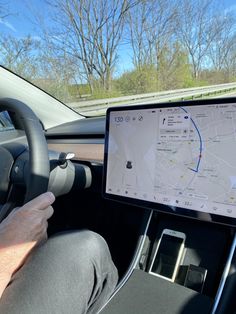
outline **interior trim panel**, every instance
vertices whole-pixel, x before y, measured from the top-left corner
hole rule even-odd
[[[77,160],[90,161],[103,162],[104,154],[104,144],[85,144],[59,143],[49,143],[48,146],[49,150],[52,150],[60,152],[71,152],[75,154],[75,156],[73,159]]]

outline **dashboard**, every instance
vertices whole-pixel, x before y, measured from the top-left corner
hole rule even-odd
[[[169,104],[146,105],[109,108],[107,114],[105,143],[104,178],[103,193],[106,198],[113,199],[128,203],[181,215],[185,215],[204,220],[232,225],[236,225],[236,104],[234,100],[218,100],[213,100],[178,102]]]
[[[51,224],[51,234],[63,230],[69,226],[72,230],[86,227],[104,236],[108,243],[121,279],[117,293],[118,297],[121,292],[121,300],[117,303],[120,309],[126,305],[122,296],[126,294],[133,305],[137,304],[137,293],[140,293],[140,303],[147,304],[146,297],[156,310],[156,295],[162,296],[163,286],[166,282],[148,273],[156,249],[164,229],[174,230],[186,234],[184,257],[181,262],[175,283],[167,286],[168,295],[173,294],[173,300],[179,299],[181,309],[189,292],[196,293],[185,287],[185,276],[192,266],[208,270],[202,294],[196,296],[201,300],[206,298],[209,302],[206,308],[214,301],[219,302],[221,296],[218,292],[224,285],[228,274],[225,270],[236,263],[232,259],[236,241],[233,237],[236,218],[236,99],[191,101],[161,104],[114,107],[107,110],[107,117],[90,118],[63,124],[45,131],[48,146],[51,172],[49,186],[58,197],[54,219]],[[1,144],[22,144],[24,149],[28,147],[24,132],[16,129],[0,133]],[[139,280],[134,284],[138,290],[132,299],[132,289],[129,285],[130,280]],[[160,312],[162,305],[166,307],[166,295],[160,298]],[[22,156],[22,168],[27,160],[27,151]],[[143,295],[143,285],[144,279],[147,285],[147,294]],[[139,303],[141,313],[146,313]],[[137,270],[143,277],[137,278]],[[101,185],[103,179],[102,187],[104,199],[101,194]],[[181,287],[181,298],[177,299]],[[123,312],[131,308],[129,304]],[[234,298],[230,298],[229,306]],[[152,292],[156,292],[149,299]],[[185,216],[198,219],[189,219]]]

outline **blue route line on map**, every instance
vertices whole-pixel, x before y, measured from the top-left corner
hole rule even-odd
[[[193,119],[190,116],[190,119],[194,126],[198,134],[200,142],[199,155],[198,161],[196,169],[190,168],[189,169],[197,173],[199,170],[200,163],[202,155],[202,152],[203,148],[201,135],[197,126]],[[188,113],[187,110],[182,107],[180,107],[184,112]]]

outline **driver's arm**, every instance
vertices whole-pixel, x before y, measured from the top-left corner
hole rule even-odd
[[[55,198],[51,192],[48,192],[41,195],[19,208],[13,210],[5,220],[0,223],[0,297],[10,281],[12,275],[21,267],[32,250],[34,248],[43,241],[47,239],[47,227],[48,225],[47,220],[53,215],[53,209],[50,205],[54,202]]]

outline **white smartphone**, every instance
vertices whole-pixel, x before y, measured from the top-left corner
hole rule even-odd
[[[149,273],[166,279],[170,281],[174,282],[175,280],[180,263],[183,261],[185,249],[184,243],[185,244],[186,235],[181,232],[169,229],[164,229],[161,236],[156,249],[149,271]]]

